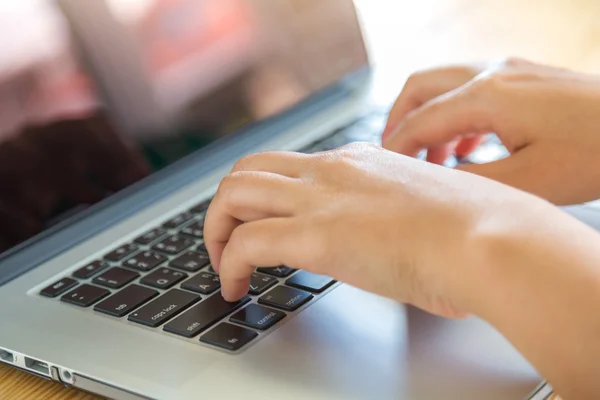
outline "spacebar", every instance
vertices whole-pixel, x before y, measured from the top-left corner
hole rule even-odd
[[[177,318],[167,324],[163,328],[165,331],[190,338],[198,334],[214,324],[232,312],[250,301],[250,297],[247,296],[236,302],[226,302],[219,292],[211,297],[190,309]]]

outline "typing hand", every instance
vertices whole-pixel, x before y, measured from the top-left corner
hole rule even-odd
[[[222,182],[208,210],[205,225],[205,238],[213,266],[220,273],[223,295],[229,301],[237,300],[247,293],[251,274],[256,267],[285,265],[324,275],[402,302],[407,302],[442,316],[459,317],[472,310],[469,302],[479,286],[476,277],[484,270],[478,261],[469,260],[472,234],[481,227],[499,220],[503,222],[526,219],[523,215],[534,205],[543,201],[488,179],[405,157],[369,144],[354,144],[333,151],[309,155],[281,152],[259,154],[242,159]],[[510,207],[516,201],[525,207]]]
[[[474,150],[486,133],[496,133],[512,155],[504,159],[484,164],[460,166],[464,170],[494,179],[543,197],[557,204],[573,204],[600,198],[600,78],[539,65],[521,60],[510,60],[499,64],[488,66],[472,66],[440,68],[417,73],[409,79],[391,111],[383,140],[383,147],[404,154],[413,156],[426,148],[428,161],[440,164],[451,154],[465,156]]]

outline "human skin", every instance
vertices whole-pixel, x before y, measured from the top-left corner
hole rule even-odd
[[[247,293],[250,275],[257,266],[286,265],[324,275],[451,319],[473,314],[491,323],[510,340],[565,399],[589,399],[599,394],[600,321],[595,307],[600,301],[600,234],[556,208],[552,203],[565,204],[590,200],[599,193],[597,156],[600,145],[594,127],[599,125],[600,91],[594,78],[514,60],[491,69],[468,67],[459,74],[465,82],[453,81],[454,87],[444,80],[444,90],[430,90],[431,98],[406,95],[410,80],[391,113],[382,148],[368,144],[353,144],[336,150],[309,155],[287,152],[260,153],[241,159],[220,186],[206,216],[205,237],[213,265],[221,276],[223,297],[233,301]],[[513,155],[501,161],[454,170],[438,165],[452,152],[467,154],[487,131],[497,133]],[[408,157],[428,148],[428,163]],[[520,71],[496,73],[512,67]],[[561,327],[558,336],[551,327]]]

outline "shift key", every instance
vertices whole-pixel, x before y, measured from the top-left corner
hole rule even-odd
[[[163,327],[165,331],[190,338],[198,334],[250,301],[250,297],[246,296],[240,300],[235,302],[226,302],[219,292],[211,297],[189,310]]]
[[[128,317],[128,320],[152,327],[156,327],[178,314],[193,304],[199,301],[201,297],[188,292],[176,289],[171,290],[135,312]]]

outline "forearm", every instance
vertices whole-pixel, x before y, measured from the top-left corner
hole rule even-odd
[[[519,224],[498,222],[490,224],[476,236],[477,247],[473,261],[478,265],[479,273],[477,298],[481,300],[473,306],[474,312],[494,325],[521,351],[566,400],[599,398],[600,394],[600,291],[600,235],[562,213],[543,204],[541,211],[523,218]]]

